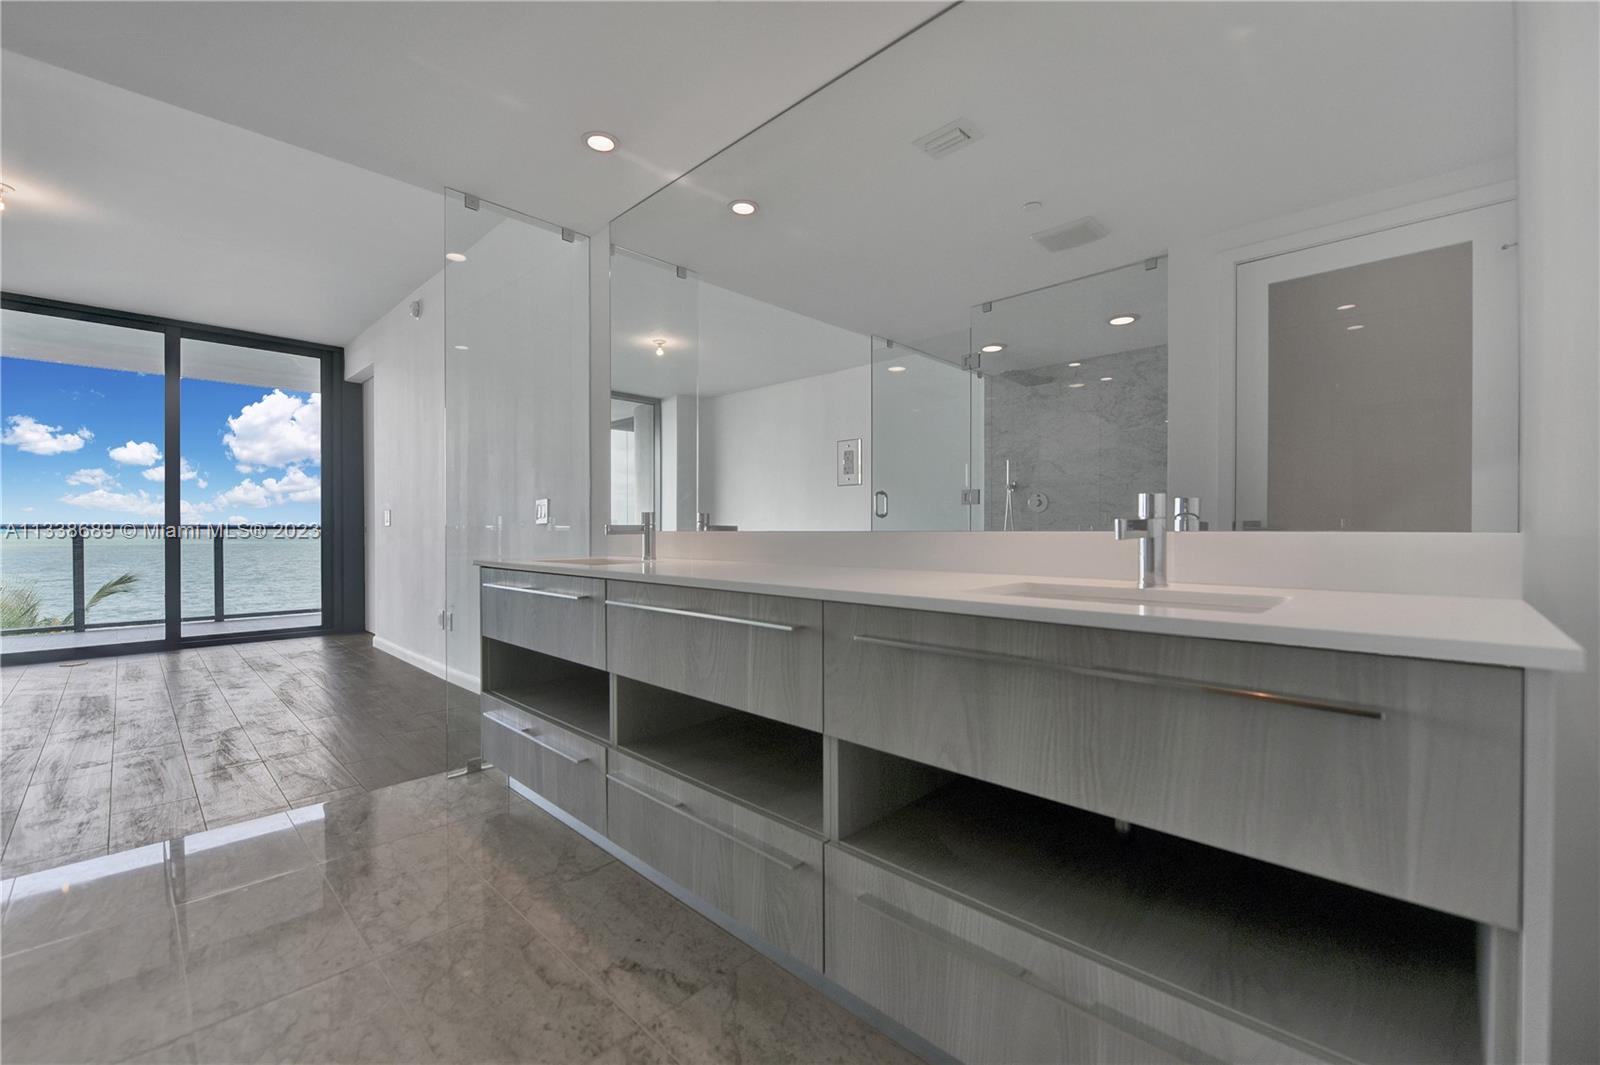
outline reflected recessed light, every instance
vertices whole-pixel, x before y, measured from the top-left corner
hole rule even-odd
[[[1346,327],[1347,331],[1353,331],[1363,329],[1365,325],[1359,324],[1355,324]]]
[[[749,216],[755,214],[758,209],[758,205],[755,201],[741,199],[733,201],[729,204],[729,209],[737,215],[744,216]]]
[[[600,131],[592,131],[585,134],[584,143],[592,150],[602,153],[608,153],[616,149],[619,143],[613,135]]]
[[[1034,200],[1025,202],[1022,206],[1022,210],[1027,211],[1033,211],[1043,208],[1043,202],[1041,201]]]
[[[981,352],[990,354],[997,353],[1005,349],[1005,345],[998,343],[990,343],[981,347]]]
[[[1102,382],[1109,382],[1113,380],[1113,377],[1109,376],[1104,376],[1099,379]]]
[[[466,262],[466,257],[463,253],[455,252],[447,252],[445,257],[448,261],[457,263]]]
[[[905,372],[906,368],[904,365],[891,365],[886,368],[887,372],[892,373],[901,373]]]
[[[667,340],[659,338],[651,341],[655,349],[655,355],[662,358],[665,354],[665,348]]]
[[[14,192],[13,186],[4,183],[0,183],[0,212],[4,211],[6,206],[5,201],[5,195]]]
[[[460,351],[465,351],[469,350],[469,346],[462,344],[454,345],[454,349]]]
[[[1068,387],[1072,389],[1076,389],[1085,387],[1085,384],[1082,382],[1076,382],[1068,385]]]
[[[1135,314],[1120,314],[1112,317],[1108,319],[1108,324],[1115,326],[1120,326],[1129,325],[1138,320],[1139,315]]]
[[[1069,368],[1076,368],[1082,366],[1082,361],[1074,361],[1067,364]]]
[[[1348,304],[1343,304],[1336,307],[1336,311],[1345,311],[1355,309],[1356,305],[1352,303],[1346,303]]]

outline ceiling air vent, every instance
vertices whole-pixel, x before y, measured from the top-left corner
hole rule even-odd
[[[1087,244],[1104,237],[1108,231],[1099,221],[1092,217],[1086,217],[1031,235],[1046,251],[1059,252]]]
[[[966,120],[956,120],[916,140],[912,143],[931,157],[940,158],[956,151],[970,144],[981,135]]]

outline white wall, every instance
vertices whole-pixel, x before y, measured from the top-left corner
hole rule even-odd
[[[737,524],[741,529],[822,530],[862,530],[870,528],[871,481],[865,475],[858,486],[837,486],[835,471],[836,443],[841,439],[861,438],[863,471],[870,471],[871,403],[870,367],[863,366],[702,399],[700,406],[700,509],[709,512],[715,524]]]
[[[346,349],[346,377],[364,382],[367,483],[367,626],[378,646],[442,676],[444,665],[444,637],[436,618],[445,601],[444,527],[444,449],[443,362],[445,316],[443,275],[439,273],[361,333]],[[412,319],[408,305],[420,299],[423,316]],[[391,512],[392,525],[383,525],[383,510]]]
[[[1551,896],[1524,900],[1530,914],[1549,906],[1554,917],[1550,1060],[1564,1062],[1600,1061],[1600,858],[1600,512],[1600,329],[1595,302],[1600,283],[1600,7],[1593,3],[1529,3],[1517,5],[1519,246],[1521,265],[1522,451],[1522,531],[1525,542],[1524,595],[1529,602],[1586,647],[1590,664],[1585,674],[1557,677],[1544,691],[1553,705],[1531,705],[1530,714],[1554,714],[1555,809],[1551,836],[1556,872]]]

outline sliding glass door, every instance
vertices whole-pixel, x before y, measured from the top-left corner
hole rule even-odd
[[[152,649],[268,633],[361,628],[363,589],[359,387],[342,382],[342,350],[6,294],[0,322],[0,650],[8,660]]]
[[[322,417],[320,360],[303,355],[186,338],[182,341],[180,494],[182,521],[182,635],[188,636],[320,626],[322,585],[321,515]]]

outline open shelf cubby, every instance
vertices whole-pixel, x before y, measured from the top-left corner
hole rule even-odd
[[[1477,970],[1477,925],[1467,920],[1138,827],[1122,833],[1112,819],[842,742],[841,773],[855,766],[864,778],[909,780],[905,805],[856,812],[853,825],[842,821],[842,846],[1056,942],[1214,1009],[1353,1060],[1381,1062],[1482,1061]]]
[[[823,743],[821,734],[620,676],[616,678],[617,746],[621,750],[709,790],[820,835],[823,830]]]
[[[610,740],[609,675],[604,671],[488,638],[483,640],[482,687],[486,694],[604,743]]]

